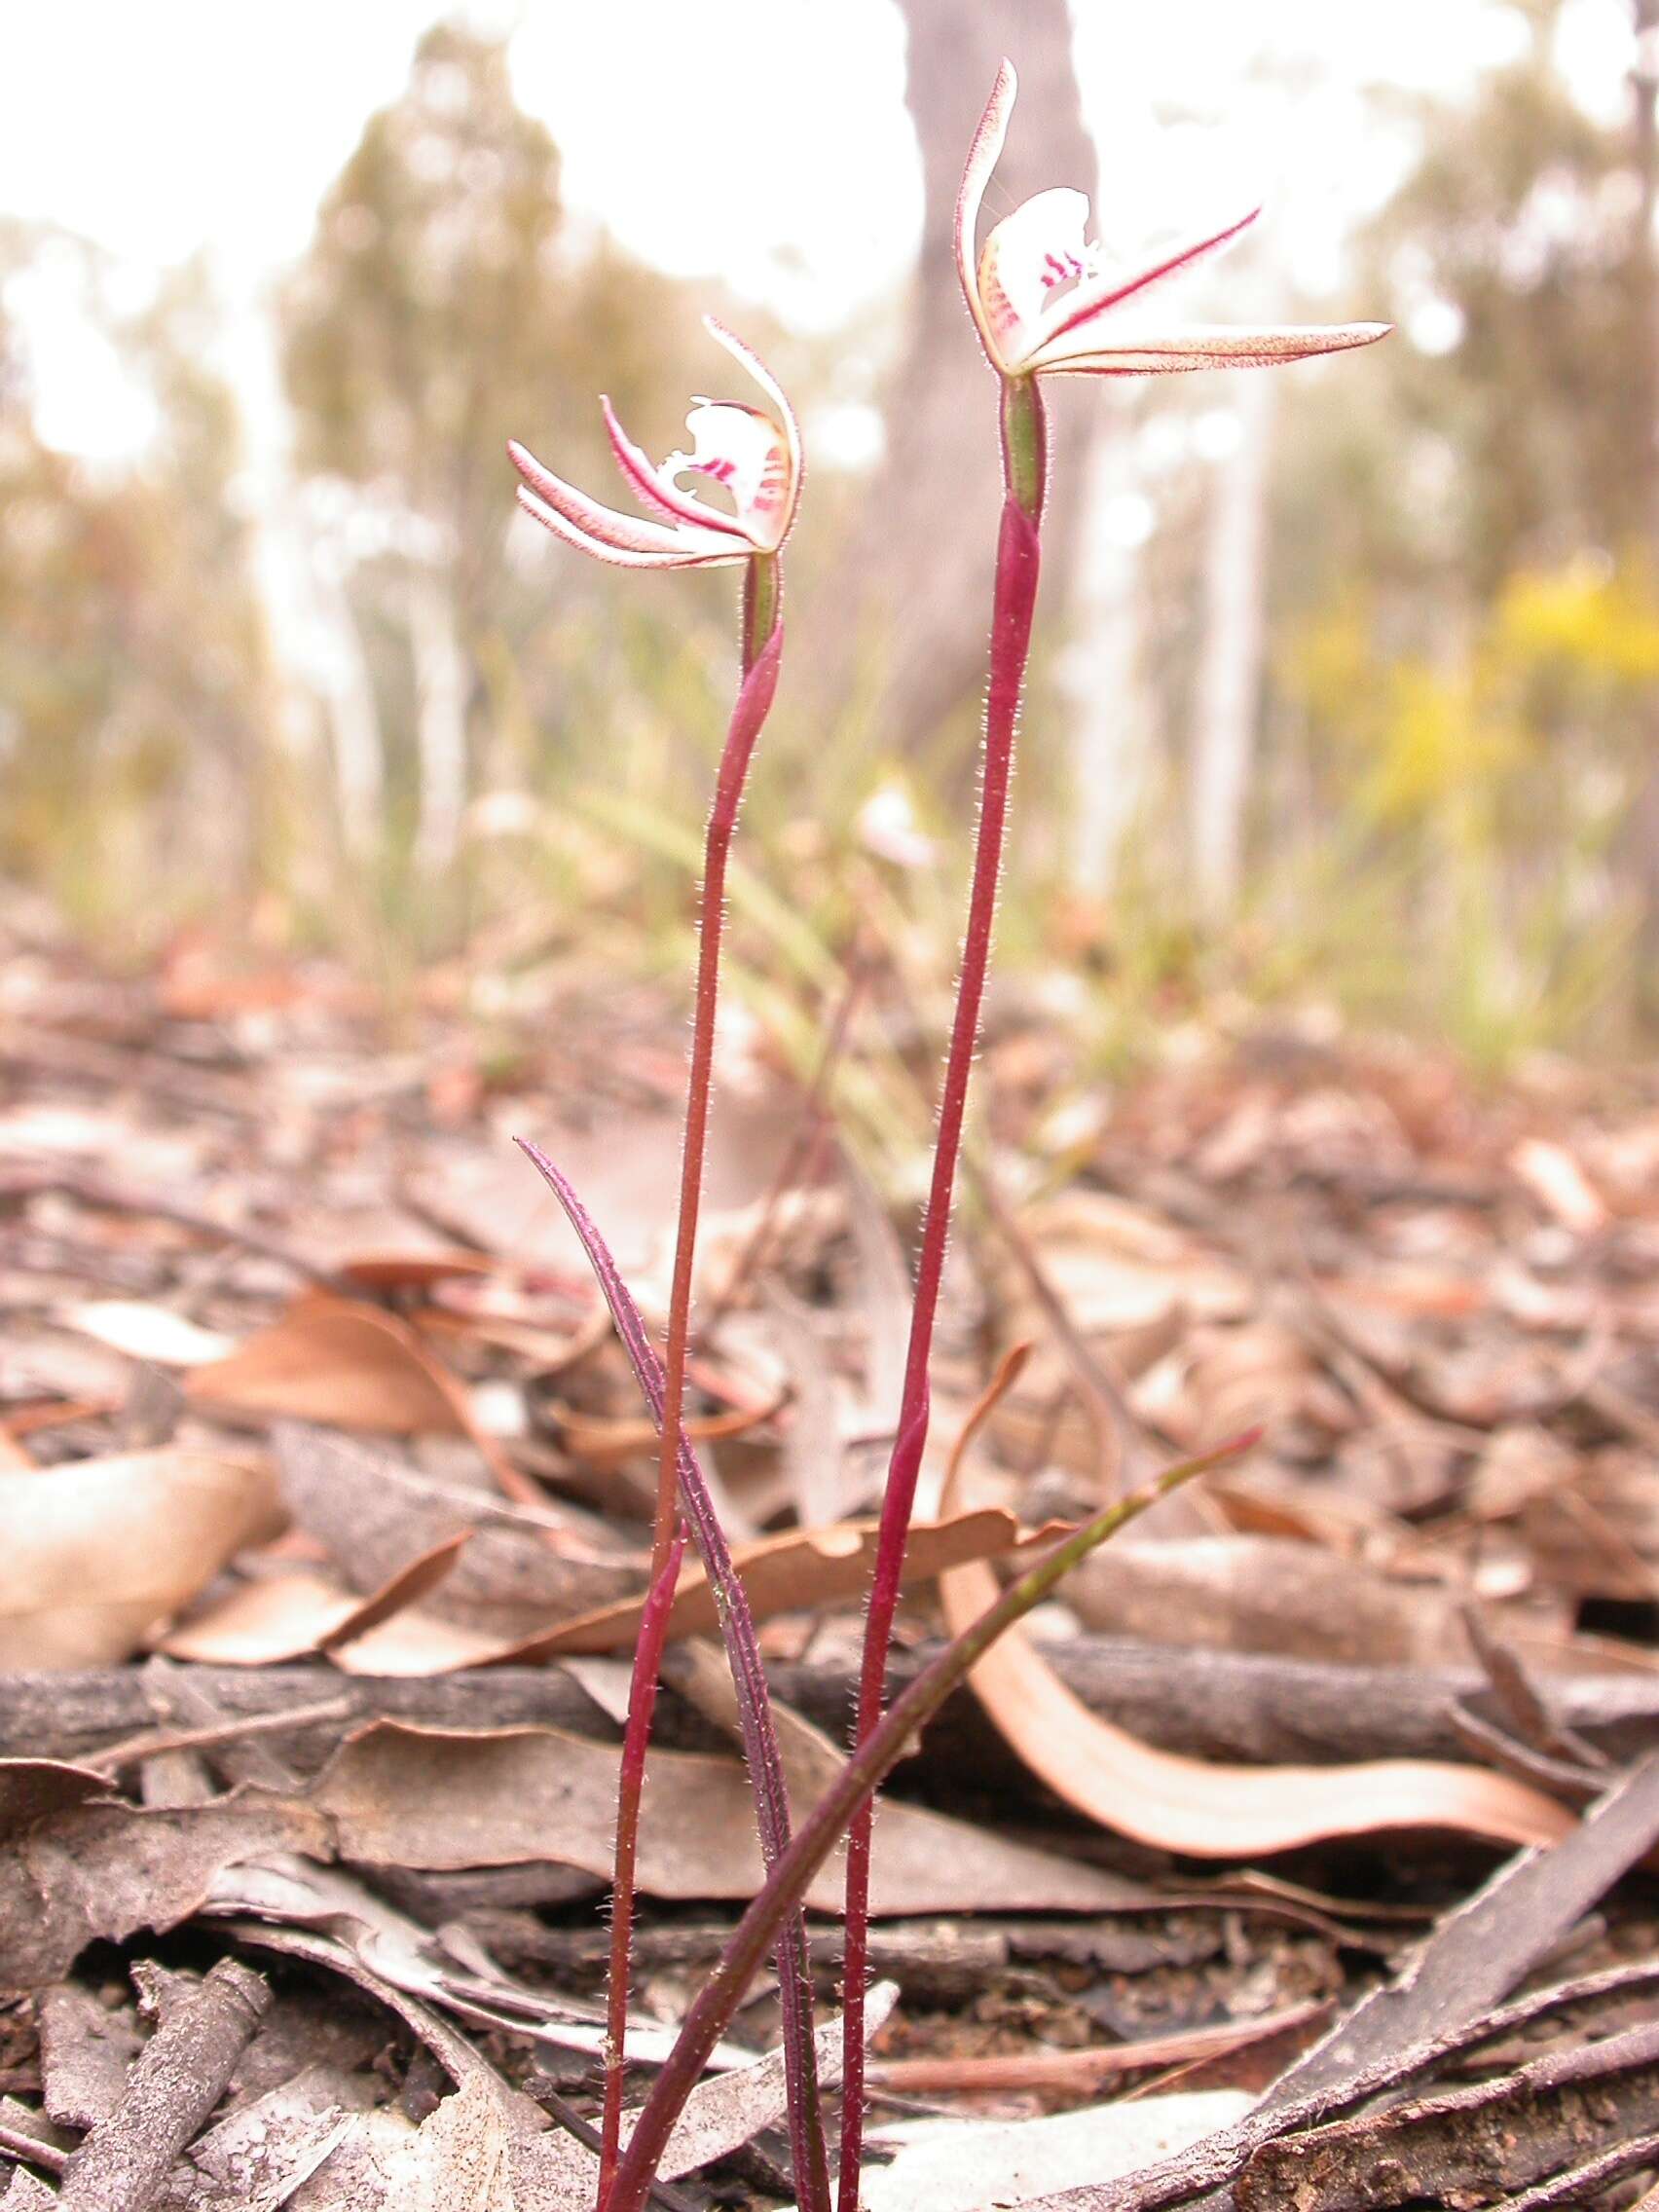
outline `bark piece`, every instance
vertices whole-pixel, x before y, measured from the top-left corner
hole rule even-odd
[[[1302,2212],[1363,2212],[1368,2208],[1427,2201],[1446,2205],[1490,2202],[1659,2132],[1659,2023],[1649,2022],[1586,2047],[1549,2054],[1504,2078],[1269,2143],[1254,2154],[1234,2185],[1237,2212],[1272,2212],[1289,2203]]]
[[[145,2045],[130,2006],[106,2007],[92,1991],[70,1981],[42,1992],[38,2009],[43,2095],[46,2111],[55,2123],[86,2132],[111,2117],[122,2100],[129,2069]]]
[[[1331,2035],[1286,2073],[1264,2102],[1264,2111],[1278,2111],[1311,2090],[1340,2083],[1386,2053],[1452,2033],[1481,2019],[1555,1947],[1570,1927],[1659,1841],[1659,1756],[1656,1751],[1618,1782],[1556,1847],[1512,1859],[1472,1899],[1442,1920],[1412,1967],[1395,1983],[1364,2000]]]

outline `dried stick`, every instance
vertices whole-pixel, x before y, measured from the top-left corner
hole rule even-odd
[[[121,2104],[68,2162],[58,2202],[63,2212],[144,2212],[163,2186],[174,2158],[198,2133],[213,2110],[272,1999],[263,1977],[235,1960],[221,1960],[172,2018],[160,2026],[130,2070]]]

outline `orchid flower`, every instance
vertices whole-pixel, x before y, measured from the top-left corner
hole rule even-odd
[[[1003,146],[1016,94],[1015,72],[1005,60],[970,151],[957,204],[955,249],[962,286],[988,360],[999,377],[1005,495],[997,553],[978,830],[928,1201],[923,1226],[903,1389],[883,1499],[860,1673],[857,1744],[866,1747],[881,1722],[887,1663],[915,1493],[929,1431],[929,1370],[967,1102],[991,951],[1020,700],[1030,645],[1041,566],[1041,529],[1050,461],[1043,381],[1047,375],[1124,375],[1269,364],[1361,346],[1384,335],[1386,325],[1252,328],[1166,327],[1126,312],[1161,283],[1231,244],[1255,219],[1254,209],[1222,229],[1163,252],[1132,274],[1110,268],[1086,239],[1089,203],[1081,192],[1062,189],[1037,194],[993,228],[980,254],[975,252],[980,206]],[[844,1928],[843,2094],[839,2212],[857,2212],[864,2120],[864,1988],[866,1967],[872,1811],[866,1803],[849,1829]]]
[[[567,543],[613,565],[641,569],[688,569],[734,565],[778,554],[795,519],[803,470],[796,420],[780,386],[752,350],[712,317],[704,317],[710,335],[749,371],[770,403],[771,410],[697,397],[686,419],[692,450],[674,452],[658,466],[626,435],[608,397],[600,401],[618,470],[650,519],[644,520],[606,506],[559,477],[515,441],[508,452],[523,480],[517,498],[527,513]],[[704,479],[730,495],[730,513],[699,498],[682,480]]]
[[[1040,192],[993,226],[976,262],[975,241],[981,202],[1003,146],[1017,92],[1014,71],[1004,62],[970,154],[956,211],[956,256],[962,287],[987,355],[1005,379],[1055,374],[1112,376],[1267,365],[1360,347],[1384,336],[1389,326],[1373,322],[1321,326],[1173,326],[1146,317],[1141,303],[1156,287],[1230,247],[1254,224],[1262,210],[1253,206],[1220,229],[1187,238],[1134,269],[1109,264],[1098,245],[1086,240],[1090,203],[1083,192],[1063,187]]]
[[[798,507],[803,462],[796,420],[782,388],[754,351],[713,317],[703,318],[712,336],[750,373],[769,404],[767,409],[697,398],[686,421],[692,443],[655,466],[624,431],[608,398],[601,403],[617,466],[648,520],[610,509],[555,474],[517,442],[508,445],[524,509],[565,543],[619,567],[649,570],[742,566],[741,683],[721,753],[706,835],[679,1211],[660,1412],[661,1444],[649,1586],[651,1606],[666,1620],[681,1553],[682,1422],[696,1240],[705,1163],[728,860],[749,766],[775,694],[783,646],[781,555]],[[645,1766],[663,1641],[641,1631],[629,1695],[628,1749],[618,1797],[601,2170],[603,2199],[619,2156],[635,1871]],[[792,2145],[798,2195],[805,2212],[829,2212],[830,2185],[814,2058],[811,1986],[803,1917],[796,1911],[782,1933],[778,1956]],[[764,1756],[754,1776],[762,1854],[770,1867],[790,1846],[789,1810],[758,1648],[747,1609],[727,1605],[723,1622],[734,1673],[756,1689],[755,1737]],[[729,510],[695,495],[704,481],[725,494]],[[692,1514],[712,1576],[708,1529]]]

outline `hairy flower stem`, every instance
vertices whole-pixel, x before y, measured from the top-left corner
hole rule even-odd
[[[691,1050],[687,1085],[678,1227],[662,1383],[661,1439],[651,1566],[653,1592],[663,1576],[681,1507],[682,1434],[695,1249],[704,1175],[728,863],[752,754],[774,698],[782,651],[781,572],[775,557],[756,556],[745,569],[741,631],[742,683],[719,762],[705,844]],[[780,1948],[780,1980],[790,2079],[790,2114],[797,2191],[804,2212],[829,2212],[830,2184],[813,2063],[811,1998],[803,1922],[797,1918]],[[631,1796],[619,1793],[614,1878],[609,2032],[617,2083],[622,2073],[640,1802],[638,1788]],[[628,1727],[640,1712],[642,1764],[655,1700],[661,1649],[649,1653],[642,1637],[631,1677]],[[779,1763],[774,1792],[757,1788],[760,1840],[768,1865],[789,1841],[787,1805]]]
[[[773,1942],[783,1920],[796,1905],[853,1820],[903,1754],[909,1740],[929,1720],[1000,1635],[1042,1602],[1084,1557],[1174,1488],[1248,1448],[1260,1432],[1255,1430],[1209,1454],[1167,1470],[1150,1485],[1118,1501],[1063,1541],[1006,1591],[974,1624],[934,1659],[893,1704],[800,1824],[789,1849],[740,1921],[716,1970],[690,2008],[672,2050],[642,2108],[622,2156],[606,2212],[642,2212],[656,2165],[685,2101]]]
[[[679,1485],[683,1511],[716,1600],[724,1648],[736,1690],[740,1733],[750,1776],[764,1864],[771,1869],[792,1840],[789,1801],[764,1668],[749,1603],[692,1445],[682,1426],[679,1453]],[[778,1930],[777,1954],[792,2152],[801,2204],[828,2208],[830,2201],[813,2030],[813,2009],[803,1913],[797,1908]],[[604,1237],[567,1177],[536,1146],[521,1139],[521,1147],[552,1189],[589,1258],[628,1358],[653,1418],[660,1423],[664,1409],[664,1378],[660,1358]]]
[[[678,1439],[682,1413],[696,1239],[704,1174],[728,860],[752,754],[775,690],[782,643],[780,579],[777,561],[757,556],[745,569],[742,613],[743,684],[722,752],[706,836],[699,928],[699,944],[677,1233],[665,1359],[665,1395],[653,1540],[653,1575],[665,1558],[676,1517]]]
[[[686,1531],[682,1523],[675,1530],[663,1567],[649,1589],[641,1620],[618,1779],[617,1853],[614,1873],[605,2059],[605,2083],[598,2204],[603,2207],[614,2174],[620,2147],[627,2014],[631,1990],[631,1945],[639,1825],[645,1762],[670,1611],[686,1542]]]
[[[1028,653],[1040,571],[1040,526],[1047,477],[1047,436],[1042,398],[1034,380],[1004,380],[1002,425],[1005,496],[999,538],[984,731],[979,823],[954,1015],[942,1086],[931,1186],[922,1235],[901,1406],[885,1488],[862,1658],[856,1744],[865,1745],[880,1718],[889,1650],[915,1492],[930,1424],[929,1364],[945,1257],[969,1085],[977,1045],[1002,863],[1017,717]],[[857,2212],[864,2123],[865,2016],[872,1809],[866,1805],[852,1825],[848,1847],[845,1919],[843,2097],[839,2181],[839,2212]]]

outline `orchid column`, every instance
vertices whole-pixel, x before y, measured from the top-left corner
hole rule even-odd
[[[1042,380],[1047,375],[1113,376],[1270,364],[1362,345],[1383,335],[1383,325],[1255,329],[1157,327],[1120,313],[1160,282],[1232,243],[1255,218],[1255,209],[1221,230],[1172,248],[1134,271],[1108,270],[1085,238],[1089,203],[1083,193],[1062,189],[1040,193],[993,228],[976,259],[980,204],[1004,142],[1017,89],[1014,69],[1005,61],[972,145],[958,201],[955,240],[960,281],[987,359],[999,380],[1004,499],[999,537],[984,729],[980,817],[955,1011],[940,1098],[938,1139],[920,1253],[903,1388],[884,1498],[861,1671],[858,1740],[865,1743],[878,1722],[904,1548],[929,1424],[929,1367],[969,1086],[990,952],[1019,705],[1040,572],[1040,531],[1050,467]],[[864,1991],[866,1971],[871,1810],[866,1808],[852,1827],[847,1869],[841,2212],[857,2212],[863,2131]]]
[[[750,761],[775,694],[783,643],[780,555],[796,514],[803,467],[797,423],[782,389],[754,352],[711,317],[708,331],[754,377],[774,412],[698,399],[687,419],[694,448],[654,466],[623,431],[608,400],[601,401],[617,466],[650,519],[643,521],[603,506],[552,473],[516,443],[508,449],[522,478],[520,504],[562,540],[611,564],[639,570],[742,567],[741,684],[721,755],[706,838],[679,1214],[662,1392],[660,1458],[648,1602],[636,1651],[619,1784],[599,2201],[609,2190],[618,2156],[640,1803],[668,1611],[684,1538],[678,1529],[682,1415],[697,1228],[704,1171],[727,865]],[[828,2212],[829,2184],[813,2057],[804,1923],[797,1916],[779,1940],[779,1965],[797,2191],[808,2212]],[[723,1578],[708,1561],[716,1584],[728,1592],[724,1627],[741,1699],[754,1688],[752,1773],[763,1856],[772,1866],[790,1842],[788,1803],[754,1630],[727,1560]],[[729,514],[691,495],[681,480],[702,476],[730,496]]]

